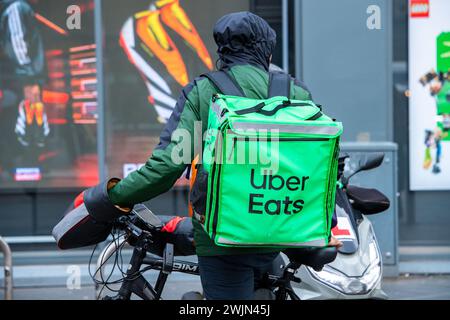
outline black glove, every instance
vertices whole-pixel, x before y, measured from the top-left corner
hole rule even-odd
[[[117,178],[113,178],[109,180],[101,183],[95,186],[84,191],[84,202],[87,209],[89,213],[96,221],[103,222],[111,222],[121,216],[130,212],[133,208],[122,208],[113,204],[110,199],[108,194],[108,190],[118,182],[121,180]]]

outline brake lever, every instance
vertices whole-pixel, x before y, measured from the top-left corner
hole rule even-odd
[[[129,221],[126,221],[125,223],[127,227],[127,228],[131,233],[131,234],[137,238],[138,238],[143,234],[143,230],[135,225]]]

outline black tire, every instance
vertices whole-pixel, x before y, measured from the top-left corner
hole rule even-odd
[[[204,300],[204,299],[203,295],[199,292],[196,292],[192,291],[184,294],[183,295],[181,299],[182,300]]]

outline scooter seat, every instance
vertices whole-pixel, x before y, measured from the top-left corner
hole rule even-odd
[[[323,268],[324,265],[330,263],[335,260],[338,250],[334,247],[327,247],[325,248],[305,248],[287,249],[283,251],[287,256],[291,262],[299,265],[305,265],[313,268],[314,270],[319,271]]]

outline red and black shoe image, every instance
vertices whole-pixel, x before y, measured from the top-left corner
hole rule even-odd
[[[149,101],[155,108],[158,115],[158,121],[163,124],[168,120],[176,103],[175,97],[178,93],[173,91],[169,82],[175,82],[182,88],[191,81],[182,52],[167,31],[175,32],[179,36],[202,63],[208,71],[213,69],[212,59],[193,23],[180,5],[179,0],[160,0],[151,2],[149,10],[136,13],[126,21],[122,28],[120,36],[120,44],[127,55],[130,62],[136,67],[143,79],[149,92]],[[163,71],[158,70],[155,65],[163,65]]]

